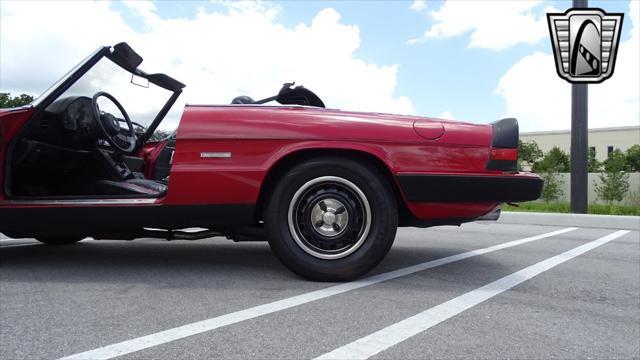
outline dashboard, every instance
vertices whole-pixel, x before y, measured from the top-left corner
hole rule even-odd
[[[78,96],[60,98],[50,105],[39,120],[35,122],[35,126],[30,129],[29,138],[42,141],[56,145],[71,148],[88,150],[94,147],[98,137],[97,126],[92,114],[91,101],[90,97]]]

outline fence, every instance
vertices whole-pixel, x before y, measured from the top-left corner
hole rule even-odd
[[[640,197],[640,173],[636,172],[632,173],[629,173],[629,177],[628,181],[630,185],[629,190],[622,202],[619,204],[628,205],[633,205],[638,206],[637,202]],[[604,204],[605,202],[598,198],[595,189],[594,182],[600,183],[599,177],[600,173],[588,173],[588,203]],[[562,182],[561,188],[564,194],[556,201],[563,202],[570,202],[570,173],[560,173],[559,178]],[[633,198],[635,197],[635,204]]]

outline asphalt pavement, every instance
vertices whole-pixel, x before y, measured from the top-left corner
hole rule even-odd
[[[0,239],[0,359],[114,358],[131,359],[222,358],[382,358],[386,359],[435,358],[640,358],[640,232],[609,228],[490,223],[469,223],[460,227],[448,226],[425,229],[400,229],[390,254],[375,270],[360,281],[342,284],[309,282],[296,276],[279,264],[266,243],[236,243],[220,238],[197,241],[167,241],[145,239],[133,241],[85,240],[75,245],[51,247],[29,240]]]

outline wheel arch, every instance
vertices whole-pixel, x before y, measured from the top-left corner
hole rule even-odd
[[[308,148],[293,150],[280,157],[271,164],[262,182],[256,206],[256,219],[262,220],[262,214],[268,195],[275,186],[279,178],[296,165],[308,160],[321,157],[345,157],[356,160],[362,161],[380,172],[393,190],[394,196],[398,205],[399,223],[403,223],[403,220],[414,218],[407,206],[405,198],[394,175],[389,163],[373,152],[361,149],[332,147],[323,147],[321,148]]]

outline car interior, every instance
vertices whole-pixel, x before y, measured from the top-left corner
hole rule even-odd
[[[140,140],[144,130],[141,126],[130,121],[126,112],[122,111],[125,119],[118,118],[111,114],[99,111],[92,98],[81,96],[72,96],[58,99],[46,108],[39,117],[28,124],[17,141],[11,164],[12,183],[11,192],[13,196],[45,197],[56,196],[90,196],[161,197],[167,192],[172,155],[175,145],[175,134],[157,145],[163,147],[153,169],[147,169],[145,160],[138,155]],[[103,96],[113,98],[108,93],[98,93],[94,98]],[[152,174],[150,179],[145,177],[145,173]]]
[[[186,85],[164,74],[148,74],[137,68],[144,61],[127,43],[120,43],[111,48],[102,48],[80,65],[59,85],[36,107],[36,112],[12,142],[8,151],[5,186],[5,193],[14,198],[56,198],[60,197],[81,198],[133,198],[146,197],[155,198],[164,196],[168,188],[170,171],[176,139],[174,134],[154,144],[149,139],[178,97]],[[132,76],[130,82],[145,88],[151,83],[173,93],[147,129],[132,121],[120,102],[112,95],[101,90],[90,96],[64,95],[67,90],[103,58],[106,58]],[[256,101],[247,96],[239,96],[231,104],[262,104],[272,101],[285,105],[303,105],[323,108],[324,104],[318,96],[302,86],[293,87],[294,83],[285,83],[276,96]],[[155,160],[149,163],[144,150],[152,148]],[[146,86],[133,82],[136,76],[146,82]],[[105,100],[108,106],[109,112],[99,109]]]
[[[175,133],[166,138],[153,141],[149,140],[186,85],[162,73],[148,74],[137,68],[144,61],[127,43],[119,43],[112,47],[102,47],[80,64],[37,100],[35,113],[9,145],[5,173],[5,192],[13,198],[114,198],[162,197],[166,194],[169,181],[169,173],[175,147]],[[68,89],[82,79],[85,74],[104,58],[131,77],[131,83],[147,89],[150,83],[173,93],[146,129],[138,123],[133,122],[119,101],[112,95],[101,90],[90,96],[65,95]],[[145,156],[154,153],[155,162],[148,162]],[[136,77],[144,81],[140,84],[133,82]],[[100,109],[105,104],[109,112]]]
[[[166,194],[169,182],[169,174],[175,146],[175,133],[160,143],[159,155],[153,164],[148,164],[139,152],[145,131],[144,127],[132,121],[118,100],[108,93],[98,92],[91,98],[84,96],[68,96],[57,99],[27,125],[17,140],[11,159],[11,169],[10,194],[15,197],[152,197],[161,197]],[[280,103],[324,107],[322,101],[311,91],[301,86],[293,87],[294,83],[285,83],[277,96],[257,101],[245,96],[234,99],[233,104],[260,104],[274,100]],[[121,117],[99,110],[98,98],[105,98],[118,107]]]

